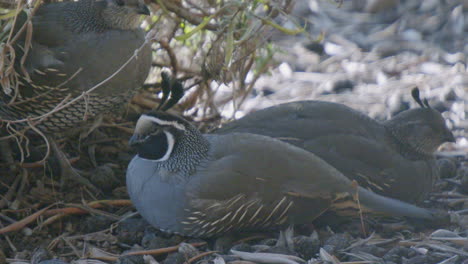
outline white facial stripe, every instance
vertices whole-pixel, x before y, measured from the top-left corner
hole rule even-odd
[[[145,115],[143,115],[139,118],[143,121],[149,121],[154,122],[160,125],[169,125],[173,126],[182,131],[184,131],[186,130],[184,125],[181,124],[176,121],[167,121],[151,116]]]
[[[168,147],[167,146],[167,151],[165,155],[160,159],[157,161],[163,161],[168,160],[173,150],[175,142],[174,138],[172,134],[166,131],[163,132],[166,134]]]

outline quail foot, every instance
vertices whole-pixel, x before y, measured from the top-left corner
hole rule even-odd
[[[203,134],[187,121],[177,116],[164,112],[154,111],[142,115],[137,122],[134,134],[130,140],[130,145],[136,149],[137,154],[129,164],[126,177],[128,193],[138,212],[152,225],[164,231],[194,237],[208,237],[230,232],[269,229],[291,224],[309,223],[327,210],[352,211],[359,206],[354,198],[358,197],[361,211],[387,215],[404,216],[429,220],[437,218],[432,212],[394,199],[384,197],[358,186],[334,168],[312,153],[292,145],[270,137],[246,133],[212,134]]]
[[[214,132],[218,134],[229,134],[235,132],[244,132],[258,134],[273,137],[289,143],[313,153],[327,162],[351,180],[355,180],[362,186],[382,195],[409,202],[419,202],[427,196],[439,174],[433,154],[438,147],[445,142],[454,142],[455,138],[452,133],[447,127],[444,119],[438,111],[430,107],[427,101],[422,102],[419,96],[419,90],[415,89],[411,92],[414,98],[421,108],[407,110],[382,123],[372,119],[360,112],[341,104],[319,101],[301,101],[283,104],[257,111],[230,123]]]
[[[21,36],[14,44],[15,50],[15,70],[19,76],[18,89],[14,89],[11,93],[0,96],[0,118],[3,122],[16,121],[17,130],[33,126],[45,133],[50,141],[63,133],[76,130],[86,121],[98,115],[112,111],[122,106],[145,81],[151,65],[151,45],[145,41],[145,32],[139,27],[142,15],[149,15],[149,10],[142,0],[81,0],[44,4],[37,9],[32,18],[32,31],[20,29],[27,20],[24,12],[18,15],[15,31]],[[62,179],[77,180],[82,183],[86,183],[86,179],[77,174],[54,143],[52,143],[62,171]],[[18,120],[26,121],[18,123]]]

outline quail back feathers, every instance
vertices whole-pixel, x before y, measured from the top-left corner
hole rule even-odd
[[[441,114],[419,99],[419,92],[416,88],[412,93],[414,98],[421,107],[405,111],[382,123],[372,119],[361,113],[342,104],[318,101],[301,101],[283,104],[257,111],[230,123],[219,129],[214,133],[223,134],[238,132],[244,132],[270,136],[284,141],[309,151],[323,159],[350,179],[355,180],[362,186],[382,195],[409,202],[417,202],[422,200],[432,189],[434,182],[438,177],[439,172],[432,154],[443,142],[455,142],[453,134],[447,127]]]
[[[23,32],[22,37],[15,43],[16,61],[16,72],[20,75],[18,88],[2,98],[0,106],[0,117],[4,120],[14,120],[38,117],[48,113],[60,104],[67,103],[108,78],[112,77],[90,93],[65,108],[47,116],[37,127],[47,132],[59,132],[78,126],[82,121],[101,113],[113,110],[129,99],[135,89],[142,85],[148,74],[151,62],[151,52],[150,45],[146,43],[144,31],[139,28],[141,15],[149,15],[149,11],[143,3],[137,0],[83,0],[76,2],[65,2],[46,4],[39,7],[32,18],[32,36],[30,49],[26,49],[27,34]],[[17,31],[26,22],[26,15],[21,13],[15,26]],[[25,55],[24,66],[20,63]],[[138,49],[138,54],[134,55]],[[128,64],[123,66],[129,60]]]
[[[189,236],[202,237],[216,236],[227,232],[268,229],[288,224],[308,223],[327,210],[342,210],[343,201],[346,196],[350,207],[358,207],[353,197],[358,196],[362,211],[379,212],[386,215],[405,216],[433,220],[435,217],[432,212],[394,199],[383,197],[356,185],[334,168],[313,154],[295,146],[269,137],[246,133],[212,134],[204,135],[184,119],[164,112],[156,111],[141,115],[129,144],[137,149],[137,154],[129,164],[126,177],[128,192],[133,203],[141,215],[152,225],[165,231]]]

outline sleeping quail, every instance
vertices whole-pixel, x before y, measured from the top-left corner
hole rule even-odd
[[[295,146],[270,137],[246,133],[212,134],[204,135],[184,119],[164,112],[155,111],[142,115],[137,122],[134,133],[129,144],[137,150],[137,154],[129,164],[126,177],[128,193],[138,212],[152,225],[164,231],[188,236],[201,237],[215,236],[228,232],[268,229],[289,224],[308,223],[327,210],[353,212],[358,206],[353,197],[357,197],[362,210],[397,216],[404,216],[432,220],[436,218],[430,211],[396,200],[378,195],[355,184],[331,166],[313,154]]]
[[[151,62],[151,51],[149,45],[145,45],[145,33],[139,27],[141,15],[149,15],[149,9],[137,0],[82,0],[78,2],[63,2],[41,5],[32,18],[32,40],[30,49],[25,53],[26,34],[16,42],[16,70],[21,76],[17,95],[13,91],[9,96],[5,95],[0,106],[0,115],[3,120],[13,120],[38,117],[51,111],[61,102],[66,103],[102,82],[115,73],[113,77],[98,87],[93,92],[59,111],[50,115],[36,126],[47,132],[63,132],[67,129],[74,128],[88,118],[113,109],[128,100],[134,90],[142,85],[148,74]],[[26,18],[24,12],[18,20],[17,28],[21,27]],[[21,64],[22,55],[26,55],[24,65]],[[133,59],[132,57],[137,49],[141,49]],[[123,66],[130,58],[131,60],[124,68]]]
[[[372,119],[367,116],[344,105],[335,103],[318,101],[302,101],[283,104],[257,111],[230,123],[215,132],[219,134],[238,132],[247,132],[274,137],[309,151],[323,159],[350,179],[355,180],[362,186],[382,195],[409,202],[419,202],[431,191],[434,182],[438,175],[438,169],[432,154],[443,142],[455,142],[453,134],[446,126],[444,119],[440,113],[430,107],[427,101],[421,102],[418,89],[414,89],[412,95],[421,108],[407,110],[382,123]]]
[[[32,33],[31,44],[28,49],[28,31],[19,32],[26,20],[25,12],[20,14],[14,30],[23,35],[15,42],[15,69],[19,76],[18,89],[0,98],[0,117],[1,121],[31,120],[18,125],[32,125],[51,136],[76,128],[86,120],[119,107],[131,97],[134,91],[144,83],[151,65],[151,51],[150,44],[145,42],[145,33],[139,27],[142,15],[149,15],[149,11],[142,0],[83,0],[76,2],[64,2],[45,4],[39,7],[32,18]],[[64,161],[64,154],[59,152],[62,169],[69,166],[68,161]],[[65,105],[64,108],[57,111],[56,107]],[[83,94],[90,89],[94,91]],[[68,171],[64,174],[69,174],[74,172]],[[52,146],[56,146],[52,139]]]

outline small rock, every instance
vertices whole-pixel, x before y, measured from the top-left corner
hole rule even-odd
[[[462,166],[464,167],[460,167],[457,171],[457,179],[460,179],[460,191],[463,193],[468,194],[468,167]]]
[[[415,256],[409,259],[403,261],[402,264],[429,264],[433,263],[435,264],[440,262],[444,260],[445,257],[444,256],[440,256],[428,254],[424,255],[421,255]]]
[[[312,43],[304,44],[304,46],[305,48],[313,52],[318,54],[319,55],[323,55],[324,53],[324,48],[323,44],[316,42],[310,42]]]
[[[271,246],[264,245],[260,245],[261,244],[257,245],[252,245],[252,249],[253,248],[255,252],[265,252],[269,250]]]
[[[199,254],[199,250],[195,248],[195,247],[190,244],[182,242],[179,247],[178,252],[184,255],[188,259],[193,257]]]
[[[442,113],[442,112],[449,111],[450,109],[450,105],[449,105],[445,102],[439,101],[435,101],[437,102],[431,102],[429,103],[431,107],[432,108]]]
[[[142,239],[141,244],[144,248],[149,249],[156,249],[174,246],[174,245],[178,245],[181,241],[180,237],[176,236],[169,237],[169,238],[164,237],[158,232],[146,231],[145,234]]]
[[[446,158],[442,158],[442,159],[437,160],[437,164],[439,168],[439,173],[441,178],[452,178],[456,176],[457,166],[455,162],[451,159]]]
[[[409,259],[403,260],[402,264],[428,264],[427,259],[425,255],[420,255]]]
[[[359,246],[354,248],[349,252],[359,255],[359,253],[366,253],[372,255],[376,257],[383,257],[385,254],[387,250],[384,249],[376,246],[370,245],[366,245],[362,246]],[[352,256],[351,256],[349,260],[352,261],[356,261],[363,260]]]
[[[247,252],[254,252],[254,249],[249,244],[245,243],[241,243],[236,245],[231,248],[233,250]]]
[[[184,254],[177,252],[175,253],[169,254],[167,258],[162,262],[165,264],[181,264],[185,263],[188,259]]]
[[[460,237],[459,235],[454,232],[453,232],[449,230],[443,229],[439,229],[435,231],[429,236],[436,238],[455,238]]]
[[[145,263],[144,259],[142,255],[126,255],[128,256],[123,256],[118,258],[116,262],[116,264],[145,264]]]
[[[228,253],[230,248],[233,246],[234,238],[231,236],[223,236],[216,239],[214,245],[214,250],[223,253]]]
[[[382,258],[387,262],[401,263],[402,259],[405,258],[409,258],[414,256],[416,252],[414,250],[404,247],[398,246],[400,247],[397,247],[393,248],[386,253]]]
[[[116,235],[119,242],[129,245],[139,244],[143,237],[146,229],[149,225],[144,219],[140,218],[128,218],[119,224],[116,230]]]
[[[320,248],[320,241],[317,239],[311,237],[303,236],[297,236],[293,239],[294,243],[294,247],[299,256],[305,259],[310,259],[315,256],[318,252]]]
[[[339,80],[335,82],[334,83],[332,87],[332,91],[336,93],[339,93],[344,92],[349,90],[349,91],[353,90],[354,86],[355,86],[354,82],[348,79],[344,80]]]
[[[277,243],[277,239],[273,238],[268,238],[270,239],[266,239],[259,242],[259,244],[264,245],[271,246],[275,246]]]
[[[112,194],[115,198],[116,199],[129,199],[128,193],[127,191],[127,187],[125,186],[120,186],[112,190]]]
[[[366,2],[365,11],[371,13],[375,13],[388,11],[393,8],[395,8],[400,4],[400,0],[367,0]]]
[[[58,259],[51,259],[49,260],[44,260],[39,262],[38,264],[68,264],[68,262]]]
[[[105,164],[96,168],[92,171],[90,173],[89,179],[94,185],[99,186],[100,189],[104,191],[110,191],[114,188],[119,185],[119,181],[110,165]]]
[[[33,253],[31,259],[31,264],[38,264],[38,263],[43,261],[49,258],[50,257],[48,251],[45,249],[41,247],[42,248],[37,248]]]
[[[450,89],[444,96],[444,100],[447,101],[453,101],[457,100],[458,97],[456,93],[453,89]]]
[[[238,256],[232,255],[217,255],[220,257],[227,263],[230,263],[236,261],[240,261]]]
[[[115,222],[114,220],[104,216],[100,215],[91,215],[86,217],[85,217],[84,221],[81,222],[80,226],[81,230],[85,233],[91,233],[103,230],[107,228],[113,223]]]
[[[263,250],[259,251],[260,252],[267,253],[271,253],[288,255],[292,255],[297,256],[297,253],[290,249],[286,247],[282,246],[275,246],[271,247],[265,246],[268,247]]]
[[[347,233],[344,233],[340,234],[335,234],[328,238],[324,243],[324,244],[323,248],[331,255],[335,255],[340,250],[348,247],[351,243],[351,241],[352,237]]]

